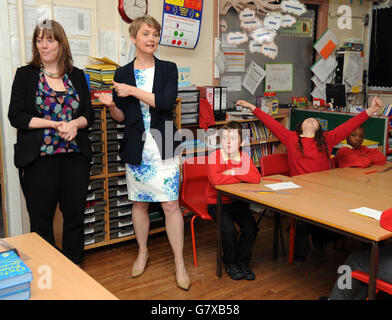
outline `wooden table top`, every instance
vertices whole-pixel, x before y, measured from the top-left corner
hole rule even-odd
[[[33,274],[33,279],[31,283],[31,300],[117,300],[117,298],[101,285],[47,242],[34,232],[26,234],[3,239],[8,243],[13,246],[23,255],[28,256],[29,259],[24,261],[31,270]],[[44,281],[46,278],[51,280],[51,289],[44,287],[49,283]]]
[[[271,193],[261,194],[247,190],[271,190],[263,185],[277,183],[272,181],[261,180],[260,184],[249,184],[245,183],[215,186],[217,190],[225,191],[244,198],[250,200],[320,223],[370,240],[381,241],[392,236],[392,232],[386,230],[380,227],[379,221],[349,212],[349,210],[361,207],[366,207],[377,210],[384,211],[392,206],[392,170],[381,173],[364,174],[370,171],[376,170],[380,171],[391,166],[389,163],[383,166],[374,166],[366,169],[354,168],[346,168],[329,170],[291,177],[277,175],[270,178],[279,178],[286,182],[291,181],[302,188],[283,190],[289,194],[277,194]]]

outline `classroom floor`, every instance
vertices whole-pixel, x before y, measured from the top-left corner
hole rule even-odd
[[[252,281],[241,280],[237,281],[231,280],[223,269],[221,278],[216,277],[216,231],[214,222],[196,220],[195,224],[198,259],[198,268],[194,267],[193,262],[192,245],[190,227],[190,218],[186,216],[185,227],[185,237],[184,256],[192,284],[188,291],[184,291],[178,288],[175,282],[173,256],[167,239],[166,232],[149,237],[149,251],[150,257],[145,273],[141,276],[134,279],[130,277],[131,267],[137,254],[137,245],[136,240],[86,251],[86,258],[82,265],[82,269],[120,299],[144,300],[157,299],[178,299],[217,299],[228,300],[232,299],[267,300],[316,300],[321,296],[328,296],[336,279],[337,269],[344,261],[349,252],[362,249],[362,243],[352,239],[345,239],[344,249],[337,250],[332,243],[322,251],[313,248],[306,262],[289,264],[287,257],[283,258],[280,251],[278,260],[274,262],[272,258],[273,218],[264,217],[259,226],[260,230],[254,246],[251,267],[256,275],[256,280]],[[286,248],[288,248],[288,232],[285,232],[290,221],[286,216],[282,219]]]

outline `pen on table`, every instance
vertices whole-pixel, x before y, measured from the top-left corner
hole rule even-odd
[[[365,174],[369,174],[379,172],[376,170],[371,171],[365,172]]]
[[[284,180],[280,179],[266,178],[261,178],[263,179],[261,180],[272,181],[282,182]]]
[[[270,190],[241,190],[241,192],[249,192],[264,193],[276,193],[289,194],[289,192],[280,191]]]

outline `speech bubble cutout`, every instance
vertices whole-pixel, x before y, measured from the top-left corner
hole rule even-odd
[[[245,8],[239,15],[239,18],[241,21],[254,20],[252,19],[256,18],[256,12],[253,10],[249,8]]]
[[[279,13],[271,13],[266,16],[264,20],[264,24],[265,28],[270,29],[277,30],[279,29],[281,25],[282,15]]]
[[[249,44],[249,51],[252,53],[254,53],[259,52],[260,54],[261,50],[262,44],[257,42],[253,40],[251,40]]]
[[[227,36],[227,43],[229,44],[238,45],[248,41],[248,37],[246,33],[236,32],[229,32]]]
[[[296,18],[288,14],[287,15],[283,15],[281,22],[281,27],[290,27],[296,23]]]
[[[277,32],[275,30],[267,29],[262,27],[257,29],[251,34],[251,35],[254,41],[260,43],[260,44],[265,43],[272,42],[276,36]]]
[[[305,5],[296,0],[287,0],[281,2],[281,7],[282,11],[297,15],[299,15],[297,16],[301,15],[308,11],[307,10]]]
[[[245,20],[241,21],[241,28],[245,29],[249,32],[250,32],[256,29],[260,26],[261,22],[259,18],[255,17],[254,19],[250,20]]]
[[[226,33],[227,31],[228,25],[226,21],[227,20],[221,19],[220,20],[219,24],[220,30],[221,33]]]
[[[268,57],[272,59],[274,59],[277,57],[278,53],[278,49],[277,45],[273,42],[269,43],[267,43],[262,45],[261,49],[261,53]]]

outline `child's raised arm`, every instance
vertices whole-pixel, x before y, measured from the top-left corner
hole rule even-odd
[[[291,131],[289,130],[271,116],[263,111],[252,104],[244,100],[238,100],[236,103],[237,106],[241,106],[247,108],[252,111],[254,115],[262,121],[265,126],[269,128],[274,135],[285,145],[288,140],[288,138]]]

